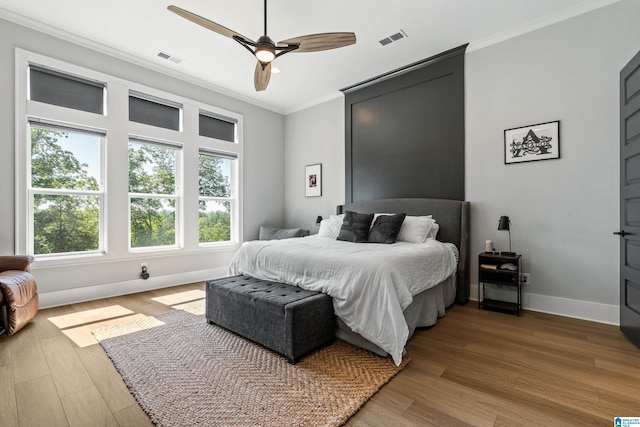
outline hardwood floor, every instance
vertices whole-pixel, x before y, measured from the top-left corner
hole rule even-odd
[[[615,415],[640,417],[640,350],[632,344],[613,326],[525,311],[521,317],[478,310],[472,301],[465,306],[455,306],[432,328],[418,330],[406,348],[412,362],[385,386],[348,422],[348,426],[551,426],[612,426]],[[146,426],[152,423],[129,393],[117,372],[90,332],[98,327],[162,313],[179,304],[204,298],[204,284],[198,283],[176,287],[43,310],[27,327],[12,337],[0,336],[0,426]]]

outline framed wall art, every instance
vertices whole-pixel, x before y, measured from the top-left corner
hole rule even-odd
[[[314,164],[312,165],[307,165],[305,168],[305,197],[315,197],[322,196],[322,164]]]
[[[559,121],[554,121],[545,123],[504,130],[504,137],[505,164],[554,159],[560,159]]]

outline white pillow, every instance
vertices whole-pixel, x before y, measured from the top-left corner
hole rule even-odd
[[[318,233],[318,237],[328,238],[333,239],[337,239],[343,222],[344,215],[331,215],[329,219],[323,219],[320,224],[320,227]]]
[[[434,222],[431,227],[427,235],[427,239],[437,239],[437,235],[440,227],[436,222]]]
[[[371,224],[371,227],[373,227],[373,225],[378,217],[381,216],[390,216],[395,215],[397,214],[385,213],[374,213],[374,218]],[[426,215],[421,217],[428,218],[432,218],[432,215]],[[406,215],[405,218],[410,216]]]
[[[435,222],[430,215],[428,216],[406,216],[399,233],[397,241],[403,241],[413,243],[424,243],[428,237],[432,227]]]

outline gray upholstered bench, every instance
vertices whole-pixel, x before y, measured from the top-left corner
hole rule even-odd
[[[287,357],[290,363],[295,363],[302,356],[322,346],[329,344],[334,338],[335,321],[332,300],[327,294],[302,289],[295,286],[262,280],[246,276],[235,276],[207,281],[206,286],[206,319],[210,324],[214,323],[260,344]]]

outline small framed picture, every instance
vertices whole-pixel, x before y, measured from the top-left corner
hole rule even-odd
[[[315,197],[322,196],[322,164],[314,164],[312,165],[307,165],[305,168],[305,197]]]
[[[505,158],[505,164],[554,159],[560,158],[559,121],[555,121],[545,123],[504,130]]]

